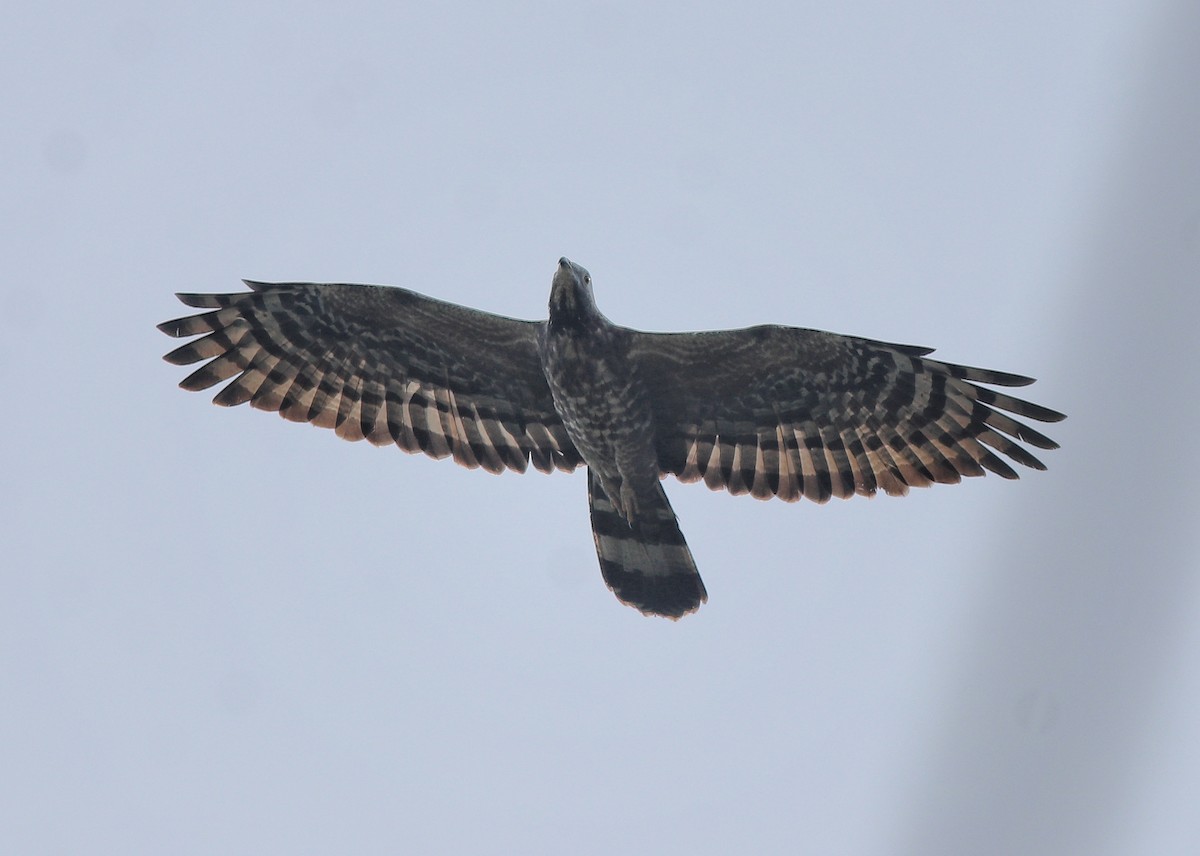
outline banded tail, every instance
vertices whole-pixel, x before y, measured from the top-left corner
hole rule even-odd
[[[650,503],[640,500],[637,519],[631,523],[618,514],[603,488],[588,468],[589,509],[595,542],[603,579],[620,601],[636,608],[646,615],[658,615],[677,619],[698,609],[707,599],[706,591],[692,556],[661,484],[656,484],[655,500]]]

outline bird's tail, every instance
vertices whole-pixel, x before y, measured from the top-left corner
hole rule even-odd
[[[588,469],[589,508],[594,537],[603,578],[619,600],[638,609],[643,613],[677,619],[698,609],[707,599],[706,591],[692,556],[661,484],[656,484],[654,498],[650,503],[640,497],[635,521],[629,522],[618,513],[598,480]]]

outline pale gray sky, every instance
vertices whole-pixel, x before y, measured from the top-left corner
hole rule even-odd
[[[1200,635],[1194,453],[1184,438],[1200,416],[1194,370],[1200,248],[1200,8],[1191,2],[1042,1],[962,4],[338,4],[48,4],[7,15],[2,69],[0,379],[6,386],[0,563],[0,851],[7,853],[482,853],[1191,854],[1200,851]],[[364,444],[180,391],[155,323],[185,313],[172,292],[237,290],[240,278],[385,282],[516,317],[543,318],[554,262],[564,254],[591,269],[601,310],[622,325],[672,330],[782,323],[936,346],[945,359],[1038,376],[1030,398],[1068,413],[1047,471],[1010,484],[994,477],[894,498],[786,506],[667,483],[711,597],[700,613],[675,624],[622,608],[602,585],[589,532],[583,476],[495,476]]]

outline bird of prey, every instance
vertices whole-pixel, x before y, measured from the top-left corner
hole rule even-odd
[[[619,600],[645,613],[677,619],[707,602],[706,590],[660,480],[667,475],[758,498],[829,500],[877,493],[903,495],[911,488],[991,473],[1018,478],[1005,458],[1030,468],[1046,468],[1025,446],[1056,449],[1056,443],[1013,416],[1053,423],[1064,415],[986,386],[1024,386],[1033,378],[932,360],[931,349],[784,326],[686,333],[650,333],[615,325],[597,309],[589,272],[563,257],[553,275],[547,321],[531,322],[490,314],[391,286],[246,282],[251,291],[231,294],[178,294],[183,304],[208,311],[159,324],[170,337],[198,337],[164,356],[177,366],[207,361],[179,384],[195,392],[232,379],[213,399],[222,406],[244,404],[335,430],[338,436],[430,455],[491,472],[586,468],[591,523],[603,578]]]

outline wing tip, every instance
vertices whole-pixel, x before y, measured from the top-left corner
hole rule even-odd
[[[996,379],[989,382],[999,385],[1014,387],[1023,387],[1028,386],[1034,383],[1036,379],[1032,377],[1018,374],[999,372],[995,372]]]

